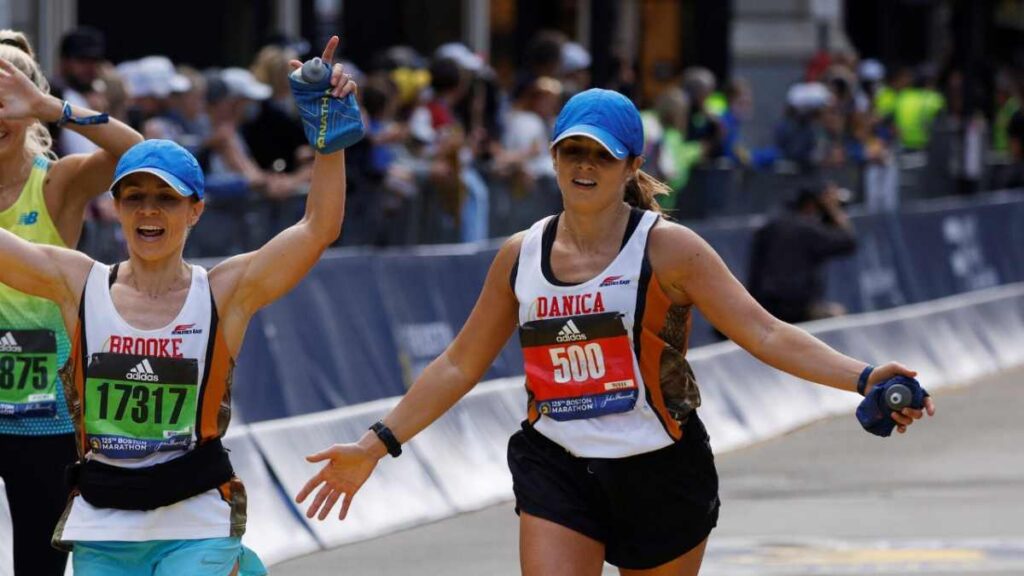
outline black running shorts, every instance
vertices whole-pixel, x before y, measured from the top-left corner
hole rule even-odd
[[[607,562],[625,569],[650,569],[675,559],[699,545],[716,525],[719,511],[718,480],[706,430],[696,414],[692,412],[685,426],[682,440],[662,449],[629,457],[614,459],[576,457],[538,432],[528,422],[510,438],[508,449],[508,461],[513,478],[517,513],[523,512],[554,522],[605,544]]]

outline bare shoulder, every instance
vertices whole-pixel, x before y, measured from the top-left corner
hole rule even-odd
[[[505,240],[492,262],[488,275],[487,284],[492,286],[499,285],[510,294],[512,293],[512,287],[509,281],[513,270],[518,260],[523,240],[525,236],[525,232],[519,232]]]
[[[654,227],[649,234],[648,252],[652,266],[656,273],[665,274],[681,272],[683,268],[696,264],[713,252],[705,240],[692,230],[681,224],[662,219]]]
[[[506,239],[500,248],[494,260],[495,264],[507,262],[510,269],[519,256],[523,241],[526,235],[526,231],[521,231]]]

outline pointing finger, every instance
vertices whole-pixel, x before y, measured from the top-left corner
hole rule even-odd
[[[329,63],[333,62],[334,54],[337,47],[340,41],[338,36],[335,35],[330,38],[322,54],[322,59]]]

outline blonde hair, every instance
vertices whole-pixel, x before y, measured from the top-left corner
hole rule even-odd
[[[669,186],[643,171],[638,169],[636,177],[628,180],[625,187],[624,199],[629,205],[662,214],[663,212],[655,196],[671,194],[672,190]]]
[[[34,60],[34,52],[26,36],[22,32],[6,29],[0,31],[0,57],[12,64],[28,77],[43,93],[49,94],[50,86],[38,63]],[[44,124],[37,119],[27,128],[24,148],[27,156],[31,159],[37,156],[43,156],[55,161],[56,157],[52,150],[52,137]]]
[[[253,75],[257,80],[272,87],[274,98],[291,93],[288,81],[288,75],[291,70],[288,62],[293,59],[297,59],[298,55],[293,49],[272,45],[268,45],[260,50],[250,68]]]

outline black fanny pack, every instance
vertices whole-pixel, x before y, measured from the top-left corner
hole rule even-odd
[[[127,510],[151,510],[179,502],[217,487],[230,480],[234,474],[227,452],[219,438],[199,446],[179,458],[149,467],[133,469],[109,465],[93,460],[73,464],[67,467],[66,480],[70,488],[77,489],[85,500],[94,507]]]

